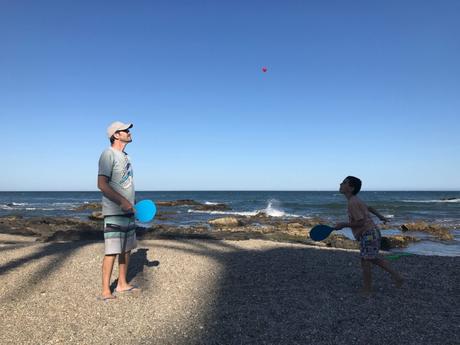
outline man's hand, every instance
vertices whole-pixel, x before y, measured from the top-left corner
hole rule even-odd
[[[133,205],[127,200],[123,200],[120,206],[123,211],[129,213],[135,213]]]

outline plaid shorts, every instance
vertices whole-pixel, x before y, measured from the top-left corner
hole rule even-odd
[[[362,234],[359,240],[360,244],[360,257],[363,259],[373,259],[377,258],[380,249],[381,239],[380,231],[377,229],[372,229],[367,231]]]

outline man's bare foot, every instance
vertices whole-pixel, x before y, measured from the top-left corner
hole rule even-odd
[[[122,286],[117,286],[115,290],[115,291],[119,293],[130,292],[137,292],[141,290],[139,287],[131,285],[126,285]]]
[[[101,299],[104,301],[113,300],[111,299],[116,299],[116,296],[115,296],[109,291],[110,292],[106,292],[102,294]]]

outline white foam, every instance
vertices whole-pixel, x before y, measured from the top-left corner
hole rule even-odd
[[[13,207],[11,207],[7,205],[2,204],[1,206],[0,204],[0,209],[5,210],[13,210]]]
[[[229,215],[251,216],[255,216],[258,212],[259,213],[258,211],[248,212],[242,212],[222,211],[210,211],[194,210],[190,209],[189,208],[188,213],[197,213],[210,214]]]
[[[282,217],[303,218],[310,218],[312,217],[307,217],[300,215],[292,214],[288,214],[283,211],[279,206],[279,201],[275,199],[271,199],[273,200],[269,200],[266,208],[253,211],[243,211],[239,212],[235,211],[208,211],[188,209],[188,213],[199,213],[217,215],[223,215],[246,216],[255,216],[261,213],[271,217],[275,217],[278,218]]]
[[[28,204],[26,203],[20,203],[12,202],[11,204],[14,206],[24,206]]]
[[[460,203],[460,199],[458,198],[455,199],[447,200],[436,199],[432,200],[401,200],[401,202],[412,203]]]
[[[205,204],[208,205],[218,205],[219,203],[212,202],[206,201]]]
[[[274,199],[273,199],[269,201],[267,207],[261,211],[269,216],[274,217],[281,217],[285,216],[285,212],[282,210],[278,208],[280,203],[279,202],[278,200]]]

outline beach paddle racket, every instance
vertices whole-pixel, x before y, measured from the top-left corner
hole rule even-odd
[[[326,239],[334,229],[333,227],[326,225],[321,224],[314,226],[310,231],[310,238],[314,241],[320,241]]]
[[[146,223],[151,221],[154,217],[156,213],[156,206],[153,201],[149,200],[143,200],[139,202],[134,206],[135,210],[135,215],[137,219],[141,222]]]

